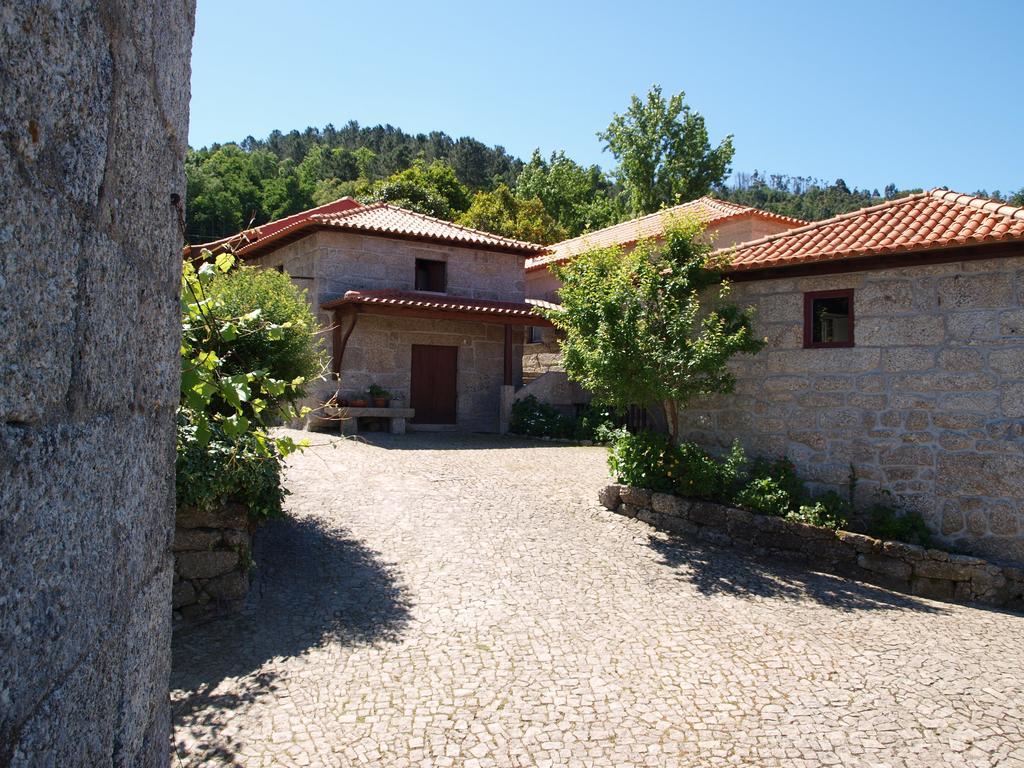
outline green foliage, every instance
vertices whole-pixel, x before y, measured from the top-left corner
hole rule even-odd
[[[447,220],[451,220],[458,214],[467,210],[470,204],[470,192],[457,178],[454,170],[444,162],[436,160],[429,164],[417,159],[410,167],[391,176],[387,179],[376,183],[360,197],[367,202],[387,202],[397,206]]]
[[[849,504],[833,491],[813,499],[788,460],[756,460],[748,473],[746,456],[739,443],[735,442],[727,455],[718,459],[691,442],[676,445],[666,436],[651,432],[632,434],[622,430],[616,434],[609,451],[609,467],[618,482],[657,491],[741,506],[755,512],[784,518],[794,521],[836,529],[846,524]]]
[[[609,448],[608,464],[611,473],[620,483],[661,492],[672,492],[676,490],[680,470],[681,458],[679,448],[664,435],[655,432],[647,431],[636,434],[623,431]]]
[[[782,486],[778,479],[770,477],[755,477],[735,494],[734,501],[739,505],[759,513],[782,517],[786,516],[789,511],[793,501],[790,495]]]
[[[263,519],[281,515],[283,501],[287,493],[281,482],[280,456],[273,445],[263,445],[253,431],[229,437],[217,426],[204,443],[197,438],[197,425],[189,420],[189,413],[179,410],[177,436],[176,481],[176,498],[178,507],[195,507],[205,510],[214,510],[230,500],[246,506],[252,519]]]
[[[923,518],[918,512],[910,510],[898,511],[888,505],[881,503],[876,503],[867,510],[867,522],[869,534],[879,539],[894,540],[927,547],[931,545],[931,534]]]
[[[535,150],[530,161],[523,169],[516,181],[515,194],[521,200],[539,199],[548,213],[553,217],[568,238],[616,223],[623,215],[613,184],[596,164],[585,169],[561,152],[552,153],[549,160],[543,159],[539,150]]]
[[[567,438],[572,436],[573,430],[573,424],[571,419],[549,404],[538,401],[536,397],[531,395],[513,403],[511,411],[509,427],[510,431],[517,434],[538,437]]]
[[[371,398],[391,398],[391,393],[382,387],[375,383],[372,383],[368,389],[368,393]]]
[[[693,443],[674,444],[667,436],[649,431],[635,434],[622,430],[615,434],[609,453],[609,468],[618,481],[626,484],[689,497],[728,502],[735,484],[740,480],[747,458],[738,442],[733,445],[728,455],[720,461]]]
[[[565,239],[565,233],[558,224],[546,211],[540,199],[523,200],[516,197],[508,186],[500,184],[493,192],[476,192],[468,210],[456,220],[461,225],[525,241],[546,244]]]
[[[830,492],[808,504],[801,505],[798,509],[787,514],[787,519],[797,522],[829,528],[835,530],[846,526],[849,509],[849,505],[844,499],[834,492]]]
[[[725,302],[730,288],[709,260],[710,246],[702,241],[703,226],[695,219],[676,219],[667,226],[664,246],[658,249],[650,242],[641,243],[628,254],[617,248],[594,250],[553,269],[562,283],[560,294],[563,310],[543,312],[563,334],[561,347],[566,373],[604,402],[622,411],[632,405],[663,408],[671,431],[675,435],[677,410],[697,395],[731,392],[735,381],[725,364],[736,353],[755,354],[765,343],[752,335],[752,313]]]
[[[255,517],[279,514],[284,491],[280,484],[280,460],[305,444],[269,434],[268,425],[273,419],[302,415],[294,404],[309,380],[308,369],[291,379],[279,377],[293,365],[306,366],[321,353],[316,348],[298,349],[297,339],[312,340],[310,328],[293,327],[299,301],[308,317],[309,310],[301,296],[279,284],[243,270],[230,275],[236,261],[231,253],[223,253],[214,258],[204,251],[205,262],[197,270],[191,262],[184,263],[181,292],[182,333],[181,346],[181,398],[178,415],[178,504],[211,508],[230,498],[246,503]],[[267,318],[262,307],[249,302],[266,299],[270,305],[266,315],[278,314],[289,319],[279,323]]]
[[[830,184],[819,179],[778,174],[764,175],[755,170],[753,174],[737,173],[729,186],[717,185],[713,192],[716,197],[784,215],[811,221],[819,220],[902,197],[921,190],[898,190],[894,184],[886,185],[883,196],[878,190],[850,189],[841,178]]]
[[[297,288],[286,273],[271,270],[242,267],[215,274],[206,287],[206,296],[217,304],[217,311],[227,317],[246,317],[256,310],[258,314],[242,333],[236,324],[229,324],[227,333],[222,332],[211,337],[207,346],[222,360],[222,374],[240,375],[257,368],[265,371],[270,378],[285,383],[280,396],[272,395],[279,388],[275,385],[267,392],[269,404],[275,405],[284,400],[295,400],[306,396],[305,383],[321,377],[327,366],[326,354],[316,318],[311,311],[304,291]]]
[[[648,92],[644,101],[634,94],[625,115],[615,114],[606,130],[597,134],[619,163],[615,173],[627,193],[632,215],[650,214],[662,208],[695,199],[710,192],[713,186],[722,184],[729,173],[734,150],[730,134],[715,148],[711,147],[703,116],[693,110],[684,102],[685,94],[681,92],[665,99],[659,86],[655,85]]]

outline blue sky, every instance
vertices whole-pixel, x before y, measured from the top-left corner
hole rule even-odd
[[[469,135],[527,159],[533,148],[563,149],[578,162],[614,165],[594,134],[654,82],[670,93],[685,90],[689,104],[704,115],[713,138],[735,134],[734,170],[763,170],[846,180],[848,185],[880,189],[891,181],[902,187],[946,186],[963,191],[1024,188],[1024,83],[1019,62],[1024,39],[1024,2],[879,1],[837,2],[533,2],[338,2],[199,0],[193,59],[190,143],[195,146],[356,119],[362,124],[390,123],[412,133],[442,130],[455,137]]]

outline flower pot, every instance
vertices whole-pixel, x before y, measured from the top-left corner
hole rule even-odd
[[[389,398],[383,397],[373,397],[373,403],[374,407],[379,408],[384,408],[388,407]]]
[[[350,406],[354,408],[363,408],[367,407],[368,402],[364,399],[352,399],[350,402]]]

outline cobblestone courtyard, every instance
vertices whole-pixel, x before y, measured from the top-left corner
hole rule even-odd
[[[596,492],[607,481],[603,449],[560,446],[493,437],[411,434],[359,442],[314,435],[317,447],[291,461],[289,518],[267,526],[258,536],[253,591],[245,614],[179,632],[175,635],[172,698],[178,764],[268,766],[821,766],[1024,766],[1024,616],[924,601],[822,575],[809,574],[674,540],[597,506]]]

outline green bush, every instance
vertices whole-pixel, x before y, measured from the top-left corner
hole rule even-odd
[[[661,492],[676,492],[682,464],[682,457],[679,448],[671,443],[667,436],[649,431],[635,434],[622,430],[610,447],[608,463],[611,473],[620,483]]]
[[[271,433],[268,425],[275,419],[303,416],[295,401],[304,394],[304,386],[323,371],[323,350],[316,332],[316,322],[303,296],[282,273],[237,268],[233,253],[222,253],[214,257],[207,250],[203,263],[184,262],[181,287],[181,375],[177,443],[176,484],[178,506],[212,509],[230,500],[245,504],[254,519],[280,515],[286,491],[281,483],[281,459],[307,443]]]
[[[196,437],[196,426],[188,420],[184,413],[179,413],[177,435],[176,490],[178,508],[197,507],[204,510],[216,509],[231,500],[247,506],[250,517],[257,520],[281,515],[284,497],[288,494],[281,483],[280,456],[272,447],[269,456],[261,452],[256,436],[251,432],[229,439],[216,427],[205,446]]]
[[[900,512],[885,504],[877,503],[868,509],[866,517],[869,534],[880,539],[894,540],[926,547],[931,545],[931,534],[923,518],[918,512],[909,510]]]
[[[547,403],[542,403],[535,397],[531,395],[514,403],[512,407],[509,428],[511,432],[518,434],[537,437],[567,438],[572,436],[574,427],[572,420]]]
[[[793,504],[793,499],[777,478],[767,477],[755,477],[739,490],[734,497],[734,501],[741,506],[762,514],[784,517],[789,513]]]
[[[215,275],[206,288],[207,294],[219,302],[218,315],[243,317],[258,311],[258,318],[265,324],[234,336],[221,334],[212,341],[212,348],[225,362],[224,372],[231,375],[261,368],[275,379],[291,383],[300,380],[304,383],[319,378],[326,371],[327,361],[323,340],[316,318],[310,309],[305,291],[297,288],[286,273],[273,270],[243,267]],[[305,387],[301,384],[289,388],[285,395],[289,399],[302,399],[306,394]]]
[[[619,420],[613,408],[595,402],[591,402],[585,406],[574,421],[573,436],[580,440],[589,440],[607,445],[614,438]]]
[[[801,505],[797,510],[787,513],[787,519],[797,522],[835,529],[839,529],[847,524],[847,516],[849,508],[848,502],[832,490],[809,503]]]
[[[678,446],[673,445],[667,436],[653,432],[634,434],[621,430],[614,435],[609,458],[611,473],[622,483],[680,495],[711,500],[727,501],[742,473],[746,458],[738,442],[734,444],[730,452],[724,460],[718,460],[695,444],[685,443]]]

